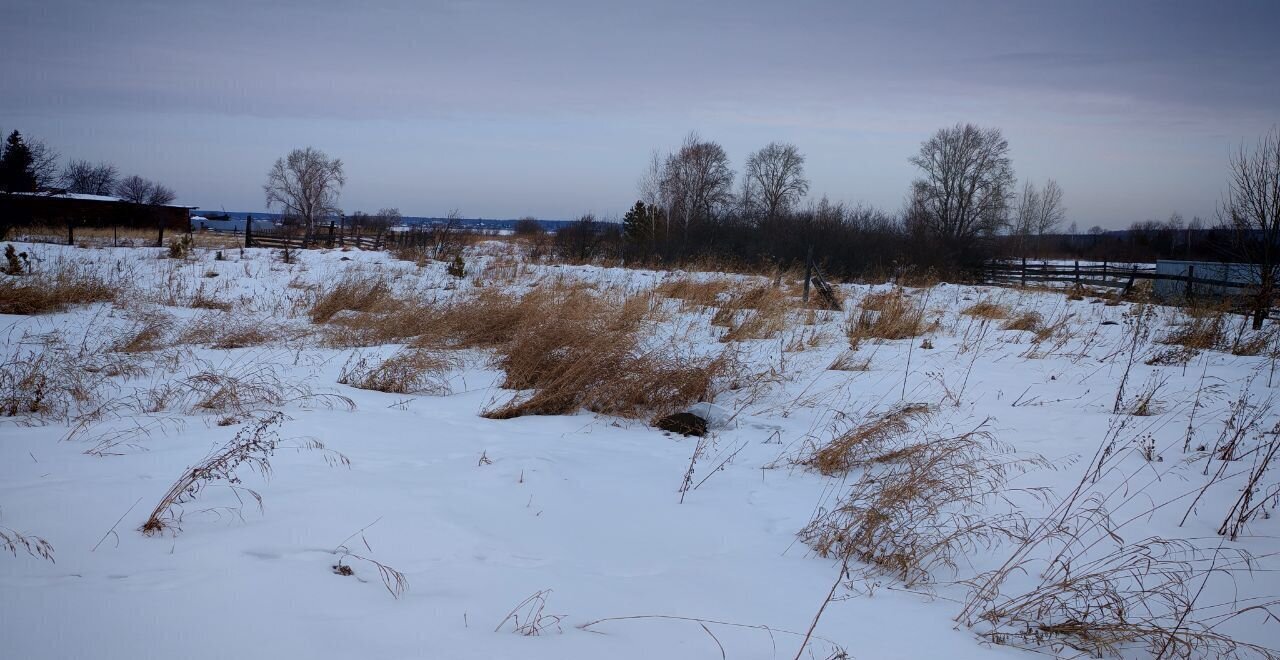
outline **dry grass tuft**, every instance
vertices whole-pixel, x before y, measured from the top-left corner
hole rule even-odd
[[[35,424],[46,418],[65,418],[78,407],[88,405],[97,398],[97,382],[100,377],[109,377],[115,373],[93,373],[94,366],[59,341],[47,340],[38,350],[16,351],[0,367],[0,415],[17,419],[22,423]]]
[[[1161,343],[1182,346],[1189,349],[1204,350],[1214,349],[1226,343],[1225,326],[1225,318],[1221,315],[1207,317],[1191,317],[1187,323],[1160,340]]]
[[[0,526],[0,550],[6,550],[16,557],[20,549],[31,556],[47,560],[55,563],[53,548],[51,544],[43,538],[31,535],[25,535],[10,528]]]
[[[891,442],[909,434],[915,425],[927,418],[931,411],[926,404],[906,404],[881,414],[871,416],[865,421],[839,435],[823,446],[815,450],[797,463],[813,468],[827,476],[843,475],[853,469],[876,461],[877,457],[886,453]]]
[[[438,352],[421,349],[404,349],[384,360],[372,361],[360,356],[354,363],[349,363],[342,368],[337,382],[357,388],[390,393],[444,395],[451,391],[445,376],[449,370],[455,367],[455,361]]]
[[[667,414],[711,396],[714,382],[729,367],[725,359],[675,355],[665,344],[650,349],[642,345],[640,329],[654,302],[647,293],[620,300],[574,288],[559,291],[551,290],[525,297],[518,306],[522,317],[509,341],[497,347],[496,363],[507,373],[503,388],[534,391],[484,414],[488,418],[502,419],[531,414],[567,414],[579,409],[630,418]]]
[[[164,312],[156,311],[143,311],[135,314],[132,327],[122,336],[116,339],[112,349],[118,352],[128,353],[151,352],[162,349],[168,346],[167,340],[174,326],[173,318]]]
[[[864,306],[856,318],[852,318],[846,329],[851,345],[856,347],[861,340],[870,338],[890,340],[898,340],[916,337],[928,331],[925,322],[925,307],[900,290],[885,294],[872,294],[863,299]],[[868,302],[872,303],[874,307],[865,307]]]
[[[712,325],[724,325],[728,331],[719,339],[723,342],[739,341],[755,339],[767,339],[786,328],[791,302],[779,288],[763,286],[750,289],[734,296],[723,305],[712,320]]]
[[[282,441],[275,429],[284,421],[284,415],[278,411],[259,416],[245,424],[226,445],[205,457],[200,463],[188,469],[168,489],[139,530],[149,536],[180,529],[182,516],[181,505],[195,499],[211,485],[221,485],[231,489],[238,497],[248,494],[262,509],[262,498],[258,492],[243,485],[239,470],[245,468],[267,479],[271,473],[270,459]],[[349,466],[346,456],[325,449],[319,441],[307,439],[292,448],[325,451],[328,460]],[[238,516],[239,507],[223,507]]]
[[[841,371],[862,372],[869,371],[871,362],[870,358],[858,358],[856,352],[852,351],[847,351],[835,359],[827,368],[829,370]]]
[[[1010,310],[1005,306],[989,300],[983,300],[963,310],[962,313],[966,315],[991,320],[1005,319],[1010,317]]]
[[[349,271],[346,275],[319,292],[310,312],[311,320],[315,323],[323,323],[331,319],[340,312],[345,311],[368,313],[389,311],[398,308],[401,304],[401,298],[397,296],[390,282],[382,275],[363,275]]]
[[[120,292],[118,287],[88,270],[68,265],[59,268],[51,273],[38,273],[21,276],[0,276],[0,314],[29,315],[59,312],[72,305],[114,301]]]
[[[178,335],[177,343],[186,344],[206,345],[215,349],[225,350],[265,345],[273,341],[284,339],[291,335],[286,328],[261,319],[254,319],[243,316],[217,312],[210,312],[201,315],[188,323]]]
[[[665,280],[655,288],[655,293],[662,297],[682,300],[688,304],[706,307],[718,307],[720,295],[726,293],[734,286],[730,281],[723,279],[695,279],[688,276]]]
[[[990,547],[1011,534],[1021,520],[1016,515],[988,516],[985,512],[989,502],[1003,487],[1010,464],[1001,458],[1006,451],[994,444],[983,426],[957,436],[931,438],[879,457],[831,510],[822,509],[798,536],[822,557],[861,561],[897,577],[909,586],[930,581],[934,569],[941,567],[955,568],[963,553]]]
[[[1043,327],[1043,318],[1039,313],[1032,311],[1021,313],[1005,322],[1001,327],[1005,330],[1036,332]]]

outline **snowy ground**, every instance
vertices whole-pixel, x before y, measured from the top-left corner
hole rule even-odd
[[[1211,582],[1204,602],[1277,596],[1275,520],[1255,519],[1238,542],[1221,541],[1216,531],[1241,489],[1248,459],[1204,493],[1182,526],[1178,525],[1204,483],[1205,452],[1183,453],[1183,444],[1213,446],[1234,403],[1247,387],[1260,410],[1272,395],[1271,358],[1205,351],[1181,365],[1147,366],[1181,312],[1157,307],[1126,383],[1133,394],[1158,385],[1148,417],[1112,414],[1133,344],[1133,307],[1062,295],[943,284],[913,293],[940,323],[922,339],[862,343],[855,356],[871,360],[867,372],[826,368],[850,349],[843,328],[860,298],[889,286],[842,285],[848,311],[795,322],[773,338],[742,343],[750,385],[721,395],[714,403],[731,415],[694,466],[695,489],[679,494],[697,439],[666,435],[644,423],[589,414],[492,420],[478,414],[511,394],[495,388],[501,376],[478,350],[464,353],[447,396],[385,394],[337,384],[339,371],[356,355],[395,350],[322,348],[307,331],[306,296],[350,269],[389,273],[446,296],[457,287],[439,262],[420,267],[379,253],[312,251],[286,266],[269,250],[228,251],[223,262],[203,250],[187,261],[163,259],[161,249],[87,249],[21,244],[45,269],[65,259],[118,281],[128,292],[118,303],[85,305],[52,315],[0,317],[7,359],[58,349],[109,363],[112,343],[150,310],[193,324],[221,313],[189,308],[199,296],[232,302],[231,316],[279,335],[268,345],[226,350],[176,343],[141,358],[147,369],[98,381],[117,400],[201,370],[243,373],[266,369],[273,380],[299,388],[279,407],[287,416],[280,436],[316,439],[351,462],[332,466],[327,452],[279,450],[269,480],[246,472],[244,485],[262,494],[263,509],[214,487],[185,507],[180,532],[145,537],[137,530],[173,480],[237,432],[221,415],[172,406],[148,415],[107,415],[77,432],[75,414],[7,418],[0,427],[0,526],[44,538],[54,547],[56,564],[22,553],[0,555],[0,647],[12,658],[791,658],[839,574],[838,561],[816,557],[796,536],[820,507],[830,507],[852,480],[826,477],[789,462],[807,445],[824,443],[855,420],[905,401],[935,404],[937,432],[987,424],[995,439],[1024,457],[1041,456],[1050,463],[1014,477],[1009,487],[1045,487],[1062,496],[1075,487],[1114,422],[1127,417],[1117,470],[1095,487],[1101,491],[1126,481],[1144,486],[1136,511],[1171,502],[1125,526],[1122,536],[1200,539],[1264,557],[1248,580]],[[1011,550],[1008,544],[967,553],[955,569],[937,571],[931,582],[907,589],[891,576],[863,569],[824,611],[804,657],[826,658],[838,644],[854,658],[1015,657],[1027,652],[989,643],[955,620],[967,590],[956,582],[1000,565]],[[473,256],[467,282],[520,289],[554,277],[638,290],[675,275],[647,271],[547,265],[509,267],[495,257]],[[984,298],[1060,321],[1072,331],[1034,345],[1030,334],[959,313]],[[672,320],[698,351],[722,351],[708,310],[684,309]],[[1254,643],[1280,648],[1280,629],[1259,611],[1227,623],[1223,630]],[[540,590],[547,590],[542,635],[517,635],[507,613]],[[408,590],[393,598],[370,562],[347,557],[355,576],[335,575],[342,547],[404,573]],[[1150,436],[1157,460],[1145,461],[1135,444]],[[1029,516],[1039,511],[1030,499],[1012,499]],[[107,436],[142,423],[146,433]],[[99,452],[105,437],[126,438]]]

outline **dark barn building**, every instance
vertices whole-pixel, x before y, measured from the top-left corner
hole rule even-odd
[[[187,232],[190,226],[190,212],[195,207],[130,203],[115,197],[64,193],[0,193],[0,239],[7,237],[11,229],[23,227],[66,228],[69,242],[74,242],[74,231],[77,227],[156,229],[158,243],[162,241],[165,230]]]

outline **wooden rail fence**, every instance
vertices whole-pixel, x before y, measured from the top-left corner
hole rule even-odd
[[[1196,277],[1194,265],[1190,266],[1186,275],[1158,273],[1154,267],[1124,264],[1092,263],[1034,263],[1024,259],[1020,261],[1004,260],[988,261],[983,268],[983,281],[990,284],[1027,286],[1048,283],[1064,283],[1076,286],[1121,289],[1123,294],[1128,294],[1139,280],[1177,282],[1183,298],[1192,299],[1199,297],[1230,297],[1247,295],[1253,287],[1251,284],[1224,280]]]

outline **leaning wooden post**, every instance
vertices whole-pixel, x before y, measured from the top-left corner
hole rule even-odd
[[[806,259],[802,301],[807,304],[809,298],[810,284],[810,280],[812,276],[812,255],[813,251],[811,245],[808,250]]]

